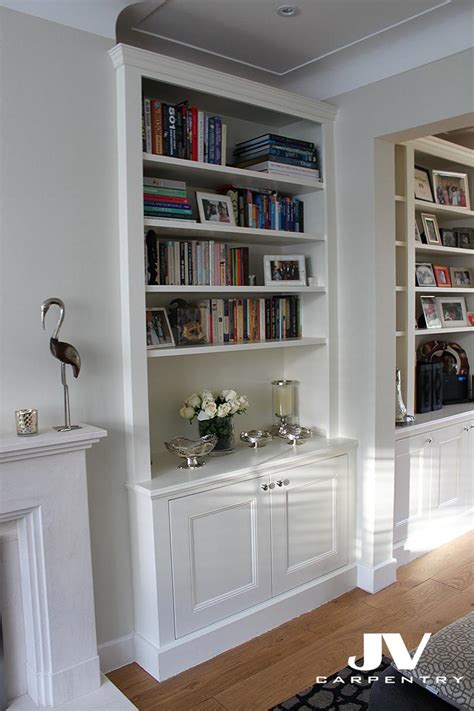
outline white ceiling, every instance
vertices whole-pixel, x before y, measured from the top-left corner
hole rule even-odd
[[[277,14],[276,9],[284,4],[282,0],[157,0],[157,8],[134,25],[133,30],[153,36],[279,75],[286,74],[395,27],[450,3],[453,0],[412,0],[401,2],[390,0],[295,0],[297,11],[293,17],[285,18]]]

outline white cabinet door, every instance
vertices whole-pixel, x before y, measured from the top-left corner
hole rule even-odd
[[[176,637],[180,637],[250,607],[271,597],[270,524],[270,509],[268,477],[246,481],[171,500],[169,504],[171,536],[172,570],[174,595]]]
[[[474,504],[474,422],[466,422],[463,427],[463,431],[461,453],[461,495],[464,503],[464,507],[466,511],[472,508]]]
[[[271,491],[272,507],[272,552],[273,594],[276,595],[305,583],[346,564],[348,559],[348,455],[344,455],[287,470],[280,475],[271,477],[275,486]]]
[[[441,521],[462,511],[465,507],[465,501],[463,500],[462,481],[463,442],[466,438],[465,423],[444,427],[433,432],[433,461],[431,495],[431,517],[433,521]]]
[[[432,434],[425,434],[412,436],[397,441],[395,448],[395,480],[394,503],[394,543],[404,540],[422,526],[428,523],[430,503],[430,488],[432,461],[433,441]]]

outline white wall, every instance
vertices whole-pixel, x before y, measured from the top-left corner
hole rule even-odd
[[[38,407],[42,429],[62,422],[60,366],[49,354],[49,335],[55,322],[55,313],[48,314],[46,334],[40,328],[40,302],[48,296],[61,296],[66,304],[66,318],[61,336],[78,347],[84,366],[77,382],[70,375],[72,418],[107,428],[110,436],[88,453],[92,555],[99,644],[130,632],[133,626],[128,519],[125,479],[120,343],[116,165],[115,76],[107,51],[113,43],[96,36],[11,11],[0,9],[1,92],[1,227],[0,282],[1,286],[0,429],[12,431],[16,407]]]
[[[340,393],[341,434],[358,439],[360,443],[358,500],[360,561],[369,569],[366,578],[377,577],[370,569],[389,561],[392,555],[394,390],[395,347],[393,209],[380,215],[380,201],[393,190],[393,145],[375,138],[417,127],[414,134],[425,135],[432,133],[429,124],[465,114],[474,109],[473,88],[473,50],[467,51],[331,99],[339,108],[336,124],[336,163],[338,214],[339,259]],[[465,117],[458,122],[468,126],[469,117]],[[304,93],[312,95],[309,83]],[[377,166],[379,180],[374,180]]]

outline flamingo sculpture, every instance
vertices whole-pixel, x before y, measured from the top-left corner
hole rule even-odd
[[[64,302],[60,298],[52,297],[44,301],[41,306],[41,318],[43,330],[45,330],[45,318],[51,306],[56,305],[59,307],[59,319],[53,332],[50,339],[50,348],[51,354],[61,362],[61,380],[63,387],[65,424],[54,428],[56,431],[68,431],[76,429],[80,429],[80,425],[71,425],[70,413],[69,392],[66,377],[66,365],[71,365],[75,379],[79,376],[81,365],[80,355],[74,346],[66,342],[59,341],[58,337],[60,329],[64,320],[65,312]]]

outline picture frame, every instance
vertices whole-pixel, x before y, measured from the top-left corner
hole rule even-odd
[[[440,265],[433,265],[433,270],[436,281],[437,288],[446,288],[451,287],[451,282],[450,271],[448,266]]]
[[[175,341],[166,309],[163,307],[157,307],[146,309],[146,327],[147,349],[154,349],[171,347],[175,347]]]
[[[457,236],[458,248],[463,249],[467,249],[474,250],[474,238],[472,230],[468,228],[458,228],[456,231]]]
[[[417,286],[422,287],[436,287],[437,284],[434,272],[431,263],[416,263],[415,268],[415,273]]]
[[[439,229],[440,234],[441,242],[443,246],[451,248],[458,248],[458,238],[456,230],[444,228]]]
[[[474,288],[474,269],[469,267],[459,267],[451,267],[450,270],[451,282],[453,287],[468,288]]]
[[[266,255],[263,257],[264,263],[264,285],[280,288],[285,288],[289,286],[306,286],[306,278],[305,255]]]
[[[423,315],[425,320],[425,324],[427,329],[441,328],[442,326],[441,320],[439,316],[436,297],[433,295],[428,296],[421,296],[420,299]]]
[[[467,312],[468,325],[474,327],[474,312]]]
[[[455,328],[465,326],[467,325],[467,314],[465,298],[460,296],[454,296],[450,297],[440,297],[436,299],[436,304],[440,320],[443,328]]]
[[[201,224],[218,224],[232,226],[236,226],[235,217],[231,196],[212,193],[207,193],[196,191],[196,198]]]
[[[415,220],[414,228],[415,232],[415,242],[422,243],[422,240],[420,232],[417,221]]]
[[[460,173],[448,171],[432,170],[433,189],[436,203],[438,204],[470,210],[470,203],[468,177],[467,173]]]
[[[428,244],[441,245],[441,241],[437,219],[436,215],[428,213],[421,213],[421,218],[423,226],[426,242]]]
[[[415,195],[415,199],[433,203],[434,201],[433,193],[431,184],[430,171],[419,166],[415,166],[414,173]]]

